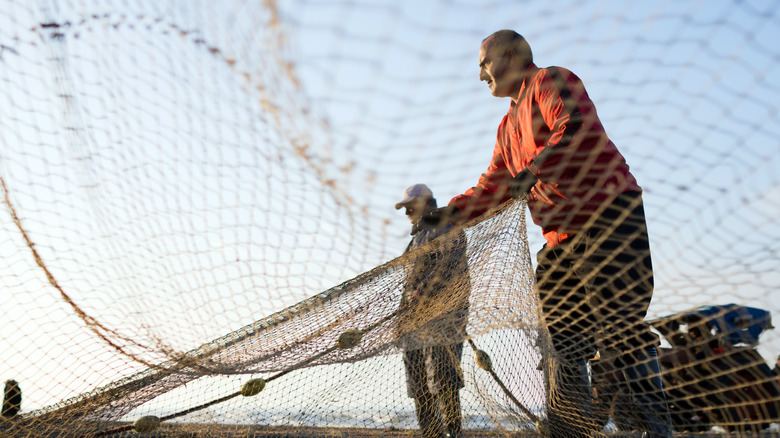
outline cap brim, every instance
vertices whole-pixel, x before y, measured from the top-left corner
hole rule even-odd
[[[395,204],[395,206],[396,210],[400,209],[405,206],[412,203],[417,197],[409,197]]]

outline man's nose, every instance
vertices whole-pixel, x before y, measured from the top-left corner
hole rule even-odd
[[[486,81],[490,78],[489,77],[485,71],[484,67],[480,69],[479,78],[482,81]]]

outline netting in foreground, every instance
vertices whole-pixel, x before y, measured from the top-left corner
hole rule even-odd
[[[759,432],[778,422],[780,390],[767,358],[777,357],[777,337],[758,343],[777,309],[780,235],[777,161],[778,65],[776,8],[745,2],[708,6],[572,2],[554,11],[544,4],[397,1],[391,5],[333,1],[161,3],[159,1],[7,2],[0,14],[0,161],[4,206],[0,229],[0,290],[5,318],[0,329],[0,377],[7,380],[0,434],[14,437],[131,436],[162,421],[148,436],[403,435],[421,429],[401,357],[418,348],[462,344],[460,410],[465,435],[521,435],[562,425],[640,435],[642,411],[625,379],[638,368],[602,343],[598,356],[575,366],[577,377],[550,372],[566,361],[552,353],[535,290],[522,203],[510,204],[431,245],[396,259],[409,235],[391,208],[402,188],[421,180],[433,186],[441,202],[463,191],[485,167],[504,102],[494,111],[475,75],[478,42],[495,29],[512,26],[526,35],[546,65],[570,66],[585,79],[605,124],[643,186],[657,279],[650,322],[661,339],[660,368],[675,432]],[[410,279],[432,260],[445,267],[453,253],[465,258],[428,278],[448,295],[417,306],[405,305]],[[549,401],[575,380],[590,393],[559,402],[559,415],[550,422]],[[436,421],[447,422],[447,406],[441,406]],[[608,339],[614,327],[601,327],[600,339]]]
[[[540,348],[546,342],[538,321],[538,302],[534,299],[522,203],[518,202],[460,233],[451,232],[428,245],[293,306],[226,335],[185,354],[91,392],[24,416],[5,432],[19,437],[29,433],[98,436],[133,430],[132,425],[116,426],[118,421],[154,415],[166,422],[195,423],[200,433],[216,436],[225,424],[306,427],[386,429],[407,429],[416,427],[413,404],[406,394],[400,351],[470,341],[461,365],[466,383],[461,395],[464,427],[469,430],[506,431],[530,430],[545,401]],[[401,306],[408,275],[426,259],[460,251],[467,240],[466,269],[445,279],[448,293],[413,306]],[[252,382],[261,386],[252,391]]]

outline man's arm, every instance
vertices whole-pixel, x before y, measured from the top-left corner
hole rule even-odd
[[[566,155],[572,152],[570,147],[574,136],[583,126],[583,117],[580,110],[580,101],[588,102],[589,109],[592,105],[579,78],[567,70],[549,67],[535,98],[538,103],[542,119],[533,124],[540,127],[539,132],[533,134],[546,136],[537,140],[537,144],[544,144],[537,156],[523,169],[512,178],[501,157],[501,132],[508,133],[506,116],[499,128],[499,134],[494,152],[494,161],[475,187],[451,201],[450,205],[462,210],[467,206],[472,206],[474,214],[467,214],[468,219],[478,216],[488,209],[505,201],[510,197],[518,199],[525,196],[538,181],[547,179],[556,180],[561,176],[561,165],[566,166],[571,159]],[[488,191],[492,196],[485,202],[484,193],[478,190]],[[480,201],[484,202],[484,208],[480,208]],[[509,139],[503,139],[508,145]],[[540,129],[544,124],[546,129]]]
[[[534,159],[530,162],[527,168],[532,175],[544,181],[556,181],[561,177],[562,171],[572,160],[575,147],[572,143],[574,137],[583,127],[583,116],[581,110],[581,101],[590,102],[579,78],[567,70],[549,66],[538,90],[536,98],[538,103],[543,123],[549,131],[541,143],[545,144]]]
[[[583,116],[580,109],[584,101],[589,110],[592,105],[579,78],[568,70],[549,67],[536,95],[542,119],[533,124],[539,126],[543,125],[548,129],[540,129],[540,133],[534,134],[546,136],[539,143],[544,144],[537,156],[530,162],[528,166],[513,177],[503,160],[501,144],[509,144],[510,138],[505,138],[510,132],[508,116],[504,117],[499,128],[492,161],[488,169],[480,178],[476,186],[456,197],[450,202],[449,206],[456,208],[464,221],[478,216],[489,209],[506,201],[511,197],[519,198],[528,193],[538,180],[546,181],[559,179],[573,158],[572,144],[573,138],[583,128]],[[595,118],[594,123],[601,123]]]
[[[574,135],[582,127],[582,118],[574,96],[560,71],[555,66],[547,69],[547,75],[543,80],[535,98],[538,103],[542,119],[534,122],[534,126],[539,126],[539,132],[532,133],[537,137],[546,136],[535,139],[537,144],[544,144],[539,153],[529,163],[526,167],[516,174],[509,183],[510,194],[512,198],[519,199],[526,195],[539,180],[543,173],[542,169],[547,170],[554,167],[560,160],[553,159],[548,162],[549,158],[570,144]],[[548,129],[540,129],[543,125]]]

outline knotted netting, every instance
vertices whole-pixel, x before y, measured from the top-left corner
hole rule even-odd
[[[407,429],[414,426],[413,408],[410,414],[399,353],[403,350],[417,350],[465,340],[467,336],[495,354],[473,348],[462,371],[468,384],[463,400],[466,427],[484,429],[528,427],[528,405],[538,410],[544,394],[538,349],[545,341],[538,319],[538,305],[530,291],[532,286],[522,212],[523,204],[519,202],[491,219],[467,229],[463,234],[453,233],[326,291],[187,352],[92,391],[36,411],[17,420],[7,432],[100,436],[133,430],[132,425],[121,425],[116,420],[151,416],[188,425],[176,425],[173,432],[192,431],[213,436],[259,424],[266,433],[276,427],[285,433],[315,428]],[[411,306],[402,302],[407,277],[431,256],[445,259],[444,264],[469,264],[453,276],[445,273],[448,294],[430,297]],[[472,265],[500,266],[487,261],[496,256],[506,259],[508,267],[524,273],[502,282],[495,281],[502,276],[490,268],[476,274]],[[445,255],[462,251],[467,238],[469,243],[468,254],[457,261]],[[508,237],[499,245],[492,245],[497,233]],[[468,310],[468,324],[459,311]],[[477,354],[489,355],[477,363]],[[521,220],[500,220],[503,215]],[[525,363],[520,369],[511,364]],[[123,342],[105,335],[117,344]],[[436,276],[430,281],[445,281]]]
[[[638,435],[647,428],[629,380],[637,368],[606,345],[615,327],[599,327],[599,347],[575,379],[558,370],[568,360],[553,348],[547,325],[551,310],[538,299],[535,253],[543,242],[522,201],[510,201],[403,256],[410,224],[393,207],[407,186],[424,181],[442,205],[474,184],[489,163],[497,125],[510,103],[490,96],[478,78],[477,48],[495,30],[512,27],[527,36],[540,66],[562,65],[581,76],[608,132],[642,185],[656,286],[647,317],[660,341],[660,369],[674,432],[756,432],[776,427],[780,410],[775,361],[780,351],[770,318],[778,310],[780,186],[778,179],[778,51],[771,43],[780,33],[776,8],[756,2],[707,5],[595,3],[433,2],[292,1],[286,2],[6,1],[0,9],[0,172],[4,210],[0,218],[0,295],[4,314],[0,330],[0,378],[7,380],[0,432],[4,436],[392,436],[423,433],[404,362],[407,352],[462,345],[455,370],[463,376],[458,402],[464,435],[562,434],[556,425]],[[425,357],[426,385],[441,399],[433,361]],[[409,295],[421,282],[429,282],[429,297],[409,303]],[[582,389],[574,400],[555,398],[568,385]],[[448,414],[443,401],[436,418],[445,431]]]

